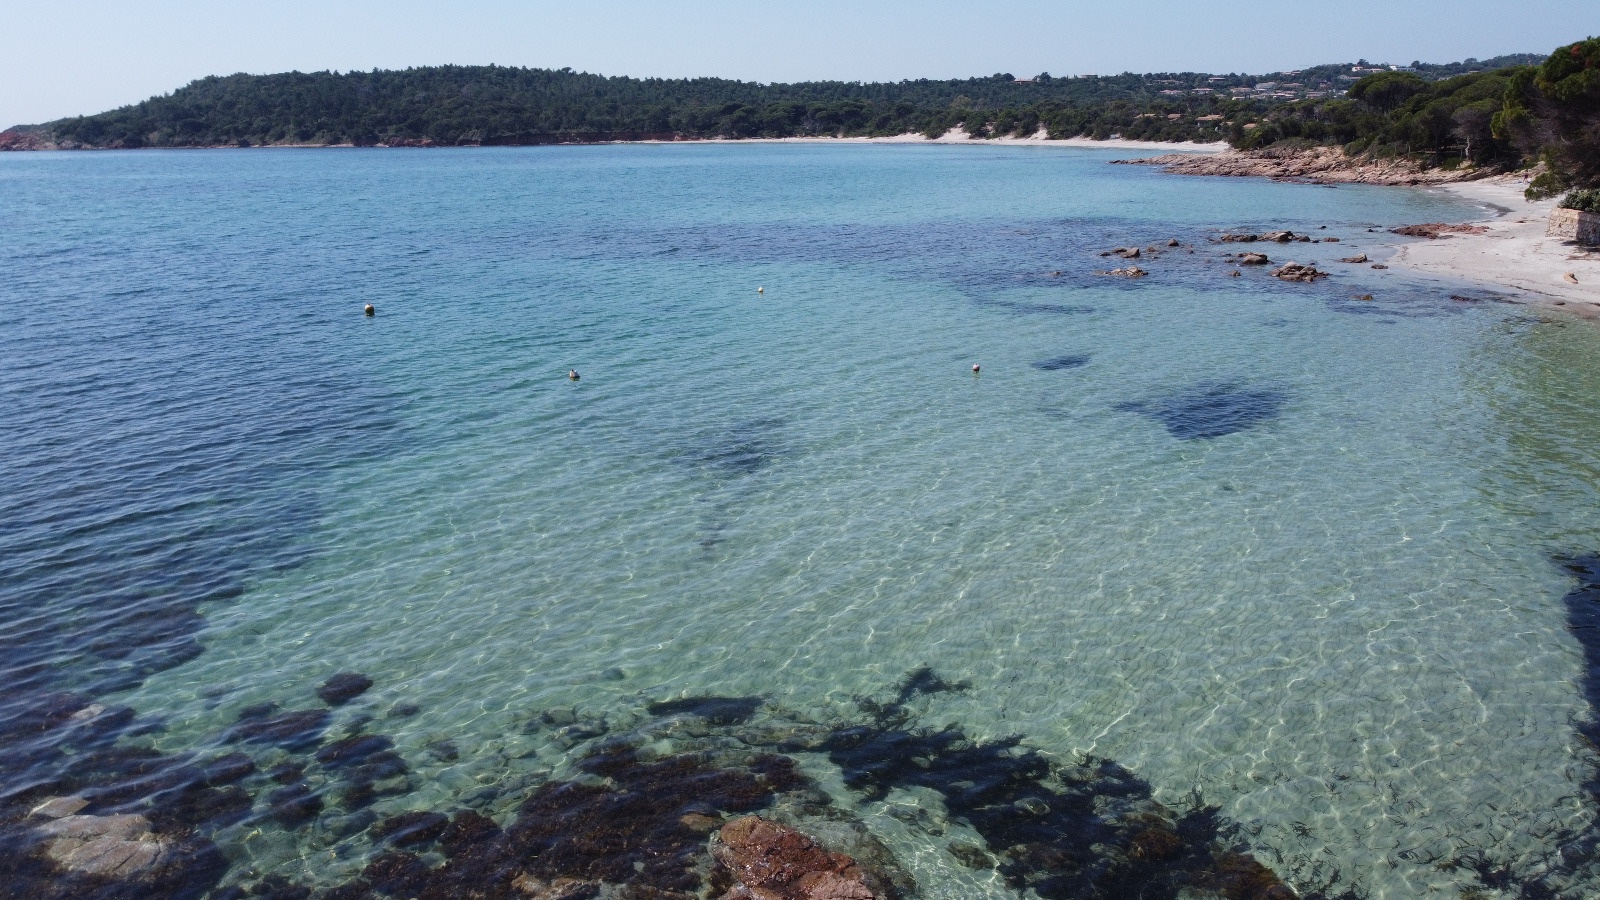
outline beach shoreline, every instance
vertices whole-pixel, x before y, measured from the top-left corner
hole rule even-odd
[[[1517,300],[1534,305],[1558,307],[1586,318],[1600,318],[1600,255],[1544,234],[1556,200],[1528,201],[1523,196],[1524,183],[1515,176],[1494,178],[1429,187],[1481,205],[1487,215],[1470,223],[1487,229],[1482,234],[1460,234],[1399,244],[1389,264],[1415,272],[1476,282],[1518,293]],[[1577,278],[1574,284],[1566,279],[1568,272]]]
[[[1221,154],[1231,149],[1226,142],[1167,142],[1130,140],[1119,138],[1097,139],[1082,137],[1051,139],[1042,131],[1027,137],[1004,136],[992,138],[975,138],[958,126],[935,139],[918,133],[873,137],[841,137],[827,136],[771,138],[659,138],[529,141],[525,143],[497,143],[439,144],[423,141],[371,145],[375,149],[431,149],[503,147],[735,144],[808,144],[845,145],[878,144],[894,145],[1023,146],[1130,151],[1163,151],[1169,154]],[[267,149],[353,149],[355,144],[274,143],[243,146],[226,144],[185,147],[102,148],[96,147],[62,146],[46,141],[16,136],[14,132],[3,132],[16,138],[10,141],[0,140],[0,151],[39,152],[64,152],[113,149],[170,150]]]

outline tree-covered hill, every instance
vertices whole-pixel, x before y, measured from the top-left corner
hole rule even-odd
[[[1243,149],[1335,144],[1353,155],[1409,158],[1419,165],[1500,169],[1545,163],[1537,193],[1600,185],[1600,39],[1560,47],[1549,58],[1526,54],[1455,63],[1376,67],[1363,61],[1266,75],[1167,73],[1018,78],[1003,73],[981,78],[870,83],[834,81],[766,84],[713,78],[669,79],[610,77],[561,69],[448,66],[365,72],[214,76],[125,108],[0,132],[0,149],[38,147],[107,148],[341,144],[403,146],[531,144],[602,140],[894,135],[915,132],[934,136],[960,126],[975,137],[1030,136],[1226,141]]]
[[[1481,170],[1503,170],[1538,164],[1544,165],[1530,192],[1531,197],[1548,196],[1571,187],[1600,187],[1600,38],[1592,38],[1559,48],[1535,64],[1518,65],[1430,80],[1421,70],[1372,72],[1354,83],[1342,97],[1288,103],[1266,112],[1258,122],[1230,128],[1229,139],[1242,150],[1302,144],[1339,145],[1351,156],[1407,157],[1424,166],[1473,166]]]
[[[1055,137],[1078,136],[1216,140],[1282,104],[1306,97],[1342,94],[1360,66],[1330,66],[1269,77],[1196,73],[1016,78],[1008,74],[957,80],[910,80],[890,83],[822,82],[767,84],[719,79],[638,79],[545,69],[444,66],[397,71],[292,73],[207,77],[169,94],[101,114],[60,120],[28,130],[57,145],[71,147],[180,147],[279,144],[438,145],[539,143],[617,137],[774,137],[940,133],[958,125],[979,136],[1035,133],[1042,127]],[[1453,71],[1476,61],[1423,69]]]

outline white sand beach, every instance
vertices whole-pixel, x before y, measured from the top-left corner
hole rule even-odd
[[[1161,142],[1128,140],[1116,138],[1102,140],[1080,137],[1050,140],[1042,129],[1036,134],[1026,137],[1005,136],[994,138],[974,138],[962,128],[957,127],[936,138],[929,138],[917,132],[885,137],[801,137],[779,138],[712,138],[694,143],[809,143],[832,144],[952,144],[978,146],[989,145],[1023,145],[1067,148],[1136,151],[1162,151],[1168,153],[1221,153],[1231,149],[1226,142]],[[637,143],[670,143],[658,141],[643,141]]]
[[[1481,235],[1458,235],[1404,244],[1389,263],[1414,270],[1503,286],[1525,294],[1528,302],[1564,306],[1584,316],[1600,316],[1600,252],[1589,252],[1545,234],[1555,200],[1529,202],[1522,195],[1525,184],[1517,179],[1489,179],[1435,187],[1486,206],[1481,224],[1489,230]],[[1569,273],[1577,279],[1575,284],[1565,278]]]

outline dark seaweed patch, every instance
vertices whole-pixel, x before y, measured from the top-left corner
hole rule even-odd
[[[449,817],[441,813],[429,811],[407,811],[382,820],[371,827],[370,833],[375,840],[386,840],[395,845],[404,846],[430,842],[440,837],[450,823]]]
[[[352,672],[343,672],[330,677],[316,691],[319,698],[330,705],[335,706],[342,705],[367,691],[373,684],[372,680],[363,674]]]
[[[722,697],[708,696],[686,698],[677,700],[653,702],[647,705],[647,710],[651,715],[664,716],[687,714],[702,718],[715,725],[731,725],[746,722],[765,702],[760,696],[740,697]]]
[[[1091,314],[1097,311],[1096,307],[1077,304],[1067,304],[1031,301],[1023,301],[986,297],[977,301],[982,305],[1002,309],[1013,313],[1025,315],[1065,315],[1069,316]]]
[[[696,467],[724,479],[730,479],[754,475],[772,464],[783,454],[775,434],[782,424],[779,419],[763,418],[739,423],[686,450],[681,458]]]
[[[1082,367],[1087,365],[1091,359],[1090,355],[1082,354],[1075,354],[1055,357],[1035,362],[1031,364],[1034,368],[1045,371],[1056,371]]]
[[[847,785],[876,800],[895,788],[919,787],[939,792],[952,816],[968,821],[1000,859],[997,870],[1017,890],[1030,890],[1041,898],[1126,897],[1173,900],[1187,893],[1204,892],[1240,900],[1287,900],[1297,896],[1268,869],[1231,842],[1232,834],[1214,808],[1195,801],[1189,810],[1179,813],[1153,800],[1149,784],[1111,760],[1086,758],[1077,766],[1062,767],[1023,745],[1020,737],[976,742],[954,724],[940,729],[916,728],[904,705],[914,695],[952,687],[924,668],[907,677],[891,700],[862,704],[873,722],[837,728],[822,746],[843,773]],[[966,865],[982,864],[988,855],[964,852]]]
[[[604,785],[586,781],[550,782],[537,789],[520,806],[516,820],[503,831],[481,814],[460,811],[445,825],[442,816],[412,813],[390,833],[397,835],[419,823],[447,856],[446,864],[431,869],[411,853],[393,852],[376,858],[357,881],[329,892],[329,897],[360,897],[371,891],[430,900],[466,896],[506,898],[526,897],[533,886],[562,882],[572,891],[548,896],[593,896],[601,881],[633,892],[616,895],[688,900],[702,887],[706,834],[694,827],[696,815],[745,813],[765,808],[777,794],[801,788],[806,782],[789,758],[762,754],[716,757],[692,753],[647,760],[632,746],[618,745],[582,759],[580,768],[605,780]]]
[[[244,718],[229,731],[225,739],[231,742],[271,744],[291,750],[303,750],[320,742],[331,717],[328,711],[318,709],[286,712],[273,715]]]
[[[1271,389],[1249,389],[1221,383],[1221,385],[1202,385],[1153,399],[1120,403],[1113,407],[1119,411],[1138,413],[1160,422],[1172,436],[1181,440],[1211,439],[1247,430],[1277,418],[1288,397],[1286,393]]]
[[[316,816],[324,808],[324,801],[306,782],[298,782],[272,791],[267,795],[268,814],[280,824],[288,828],[293,828]]]
[[[1591,709],[1591,720],[1580,727],[1582,733],[1592,743],[1600,746],[1600,553],[1583,556],[1559,559],[1559,563],[1576,578],[1576,585],[1562,598],[1566,611],[1568,628],[1583,649],[1584,667],[1579,683],[1584,699]]]

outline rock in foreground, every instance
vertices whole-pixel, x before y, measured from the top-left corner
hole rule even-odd
[[[1422,224],[1405,226],[1393,229],[1392,233],[1407,236],[1437,239],[1453,233],[1458,234],[1481,234],[1486,233],[1488,229],[1483,226],[1464,224],[1456,225],[1441,223],[1426,223]]]
[[[723,900],[880,900],[884,895],[869,886],[869,877],[850,856],[826,851],[803,832],[754,816],[746,816],[729,823],[721,829],[713,849],[716,860],[735,880],[735,885],[723,895]]]
[[[1273,270],[1270,274],[1282,280],[1304,282],[1310,283],[1319,278],[1327,277],[1328,273],[1323,272],[1310,265],[1306,265],[1290,262],[1278,269]]]

